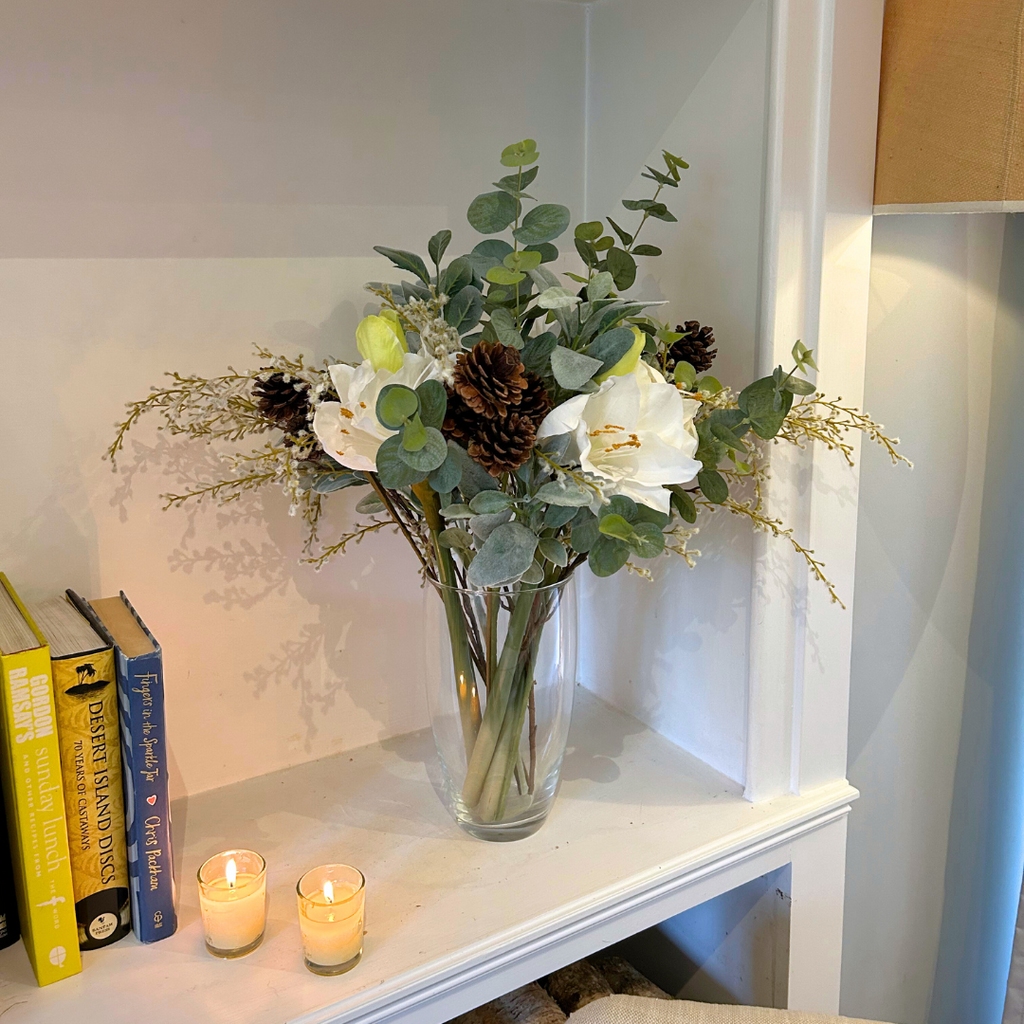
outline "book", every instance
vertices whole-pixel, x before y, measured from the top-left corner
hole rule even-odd
[[[2,800],[0,800],[0,950],[15,943],[20,937],[20,931],[17,907],[17,903],[6,817]]]
[[[65,597],[57,597],[29,605],[29,612],[48,641],[51,656],[58,739],[60,748],[79,945],[82,950],[101,948],[123,938],[130,929],[129,883],[125,834],[115,666],[112,646]]]
[[[39,985],[46,985],[80,972],[81,966],[66,823],[49,649],[5,576],[0,572],[0,766],[21,931],[28,956]]]
[[[87,602],[70,590],[67,595],[106,640],[114,644],[121,720],[121,736],[133,932],[142,943],[154,942],[173,934],[177,925],[171,835],[171,827],[164,714],[164,689],[161,647],[124,595]]]

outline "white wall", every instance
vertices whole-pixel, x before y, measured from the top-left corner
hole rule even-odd
[[[843,1012],[852,1016],[914,1024],[928,1019],[944,900],[944,877],[978,559],[996,328],[1005,218],[994,215],[877,217],[874,226],[865,407],[903,440],[905,453],[917,464],[912,472],[893,468],[874,446],[863,446],[849,733],[849,779],[863,793],[850,817],[843,961]]]
[[[172,0],[163,4],[45,0],[8,13],[0,39],[0,331],[7,440],[0,450],[3,508],[0,565],[29,599],[73,587],[92,597],[126,589],[165,646],[174,788],[195,792],[426,725],[426,711],[417,664],[420,599],[412,556],[399,537],[377,536],[318,575],[299,563],[301,531],[277,493],[224,510],[160,511],[159,493],[180,487],[183,470],[217,471],[213,457],[146,427],[133,439],[118,478],[100,458],[126,400],[143,396],[168,368],[211,375],[227,364],[251,365],[253,343],[319,358],[354,356],[354,329],[368,302],[362,283],[391,273],[390,263],[371,253],[374,242],[424,250],[429,235],[446,224],[456,231],[452,253],[476,244],[465,206],[498,175],[500,148],[527,135],[539,140],[542,167],[533,194],[582,210],[584,49],[583,8],[534,0],[385,0],[370,4],[269,0]],[[352,520],[351,500],[333,501],[326,537]]]
[[[759,296],[770,3],[766,0],[732,0],[719,4],[657,0],[641,5],[615,0],[594,6],[590,28],[590,117],[588,137],[588,217],[610,216],[628,230],[638,217],[622,209],[619,199],[650,197],[652,182],[640,176],[641,162],[662,168],[661,149],[667,149],[691,163],[678,189],[665,189],[661,195],[680,223],[647,221],[644,239],[665,249],[660,260],[640,261],[639,294],[669,302],[652,314],[673,324],[692,318],[714,327],[720,353],[712,371],[725,382],[753,379]],[[610,581],[582,577],[591,614],[582,620],[582,678],[586,685],[736,780],[744,782],[749,654],[748,642],[753,543],[749,526],[724,515],[702,518],[700,534],[691,544],[703,553],[692,572],[674,554],[653,564],[654,583],[621,573]]]

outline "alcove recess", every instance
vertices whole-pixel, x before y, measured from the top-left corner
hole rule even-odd
[[[112,0],[101,17],[65,1],[24,12],[10,34],[8,108],[32,113],[12,134],[0,251],[16,378],[38,380],[38,352],[52,353],[51,371],[32,394],[51,411],[24,478],[45,480],[50,493],[13,494],[8,574],[32,597],[71,585],[91,595],[126,589],[165,647],[181,926],[173,938],[146,948],[132,938],[88,956],[81,976],[37,991],[20,945],[1,953],[5,1020],[134,1021],[144,1005],[151,1020],[437,1022],[771,872],[786,872],[788,968],[771,998],[809,1009],[836,1009],[846,813],[855,793],[844,780],[850,613],[831,603],[787,545],[766,541],[722,514],[702,528],[698,570],[664,559],[651,581],[582,579],[581,682],[563,788],[549,824],[527,842],[495,847],[470,840],[449,822],[428,778],[432,752],[419,671],[421,596],[412,559],[399,540],[380,534],[318,574],[297,563],[301,534],[277,498],[247,514],[159,512],[158,493],[174,489],[175,439],[142,434],[117,480],[98,461],[121,407],[172,368],[202,373],[252,362],[251,345],[352,359],[355,324],[368,308],[363,282],[394,273],[372,244],[418,249],[443,225],[454,230],[453,252],[476,244],[464,209],[498,174],[501,147],[528,135],[542,152],[535,195],[571,206],[574,221],[618,214],[622,197],[648,194],[639,173],[667,147],[692,165],[668,202],[679,224],[654,224],[650,238],[666,255],[641,267],[635,292],[668,301],[663,318],[711,323],[719,340],[718,377],[742,382],[785,361],[796,338],[817,350],[820,388],[856,404],[862,392],[876,87],[882,6],[773,0],[609,0],[596,4],[530,0],[409,0],[355,5],[244,0],[145,7]],[[857,475],[825,452],[774,460],[768,502],[822,558],[847,605],[852,601]],[[306,866],[339,859],[360,865],[368,877],[366,955],[356,971],[335,980],[309,976],[300,960],[293,885]],[[201,860],[228,845],[257,848],[269,861],[270,925],[261,949],[239,963],[218,963],[203,952],[194,876]],[[352,500],[339,495],[330,524],[352,521]]]

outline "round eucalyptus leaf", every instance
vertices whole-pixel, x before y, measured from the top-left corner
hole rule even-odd
[[[400,437],[396,434],[386,439],[376,453],[376,470],[381,483],[386,489],[399,490],[419,482],[424,478],[425,473],[413,468],[404,461]]]
[[[543,538],[538,543],[538,547],[540,552],[547,560],[560,567],[565,567],[568,563],[568,553],[564,544],[553,538]]]
[[[624,566],[629,557],[630,550],[627,544],[620,540],[606,535],[599,535],[589,551],[588,564],[596,576],[603,577],[611,576]]]
[[[419,452],[427,442],[427,429],[424,425],[421,418],[417,415],[405,423],[400,432],[404,452]]]
[[[654,523],[640,522],[633,529],[633,535],[629,543],[632,549],[638,557],[647,558],[657,557],[664,549],[665,541],[664,534]]]
[[[526,274],[522,272],[511,270],[501,264],[490,268],[486,273],[486,278],[489,282],[500,285],[514,285],[522,281],[526,278]]]
[[[523,219],[522,224],[513,232],[516,239],[525,244],[538,244],[550,241],[562,234],[569,227],[570,215],[568,208],[559,204],[541,204],[529,211]]]
[[[467,570],[466,582],[475,587],[495,587],[519,579],[532,565],[538,541],[535,534],[521,523],[509,522],[497,527],[487,538]]]
[[[539,156],[535,140],[527,139],[505,147],[502,152],[500,161],[503,166],[514,167],[525,166],[535,162]]]
[[[601,220],[579,223],[574,230],[574,237],[586,241],[593,241],[601,237],[603,230],[603,224]]]
[[[633,526],[622,516],[614,513],[605,516],[600,520],[599,529],[601,533],[627,542],[632,539],[634,532]]]
[[[498,490],[480,491],[468,504],[474,514],[490,514],[503,511],[511,507],[514,503],[514,499],[503,491]]]
[[[421,419],[425,426],[440,428],[443,422],[447,406],[447,398],[444,386],[439,380],[429,379],[421,384],[416,390],[420,405],[419,410]]]
[[[467,216],[470,223],[478,232],[485,234],[494,234],[505,230],[516,218],[519,207],[518,200],[502,190],[478,195],[469,206]]]
[[[431,472],[441,466],[447,457],[448,450],[446,442],[440,431],[432,427],[423,428],[426,436],[422,447],[414,451],[410,451],[401,446],[398,450],[399,456],[408,466],[422,474]]]
[[[375,410],[378,421],[388,430],[398,430],[406,421],[417,413],[419,409],[419,399],[413,390],[403,385],[395,384],[389,384],[382,389],[378,397]]]
[[[512,270],[520,270],[527,271],[535,268],[543,262],[541,252],[534,250],[519,250],[506,255],[503,261],[504,266]]]

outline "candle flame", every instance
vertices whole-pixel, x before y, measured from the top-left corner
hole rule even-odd
[[[235,888],[237,869],[234,858],[229,858],[225,870],[227,883],[229,888]]]
[[[323,891],[325,899],[329,903],[333,903],[334,899],[334,893],[332,881],[328,880],[325,882]]]

